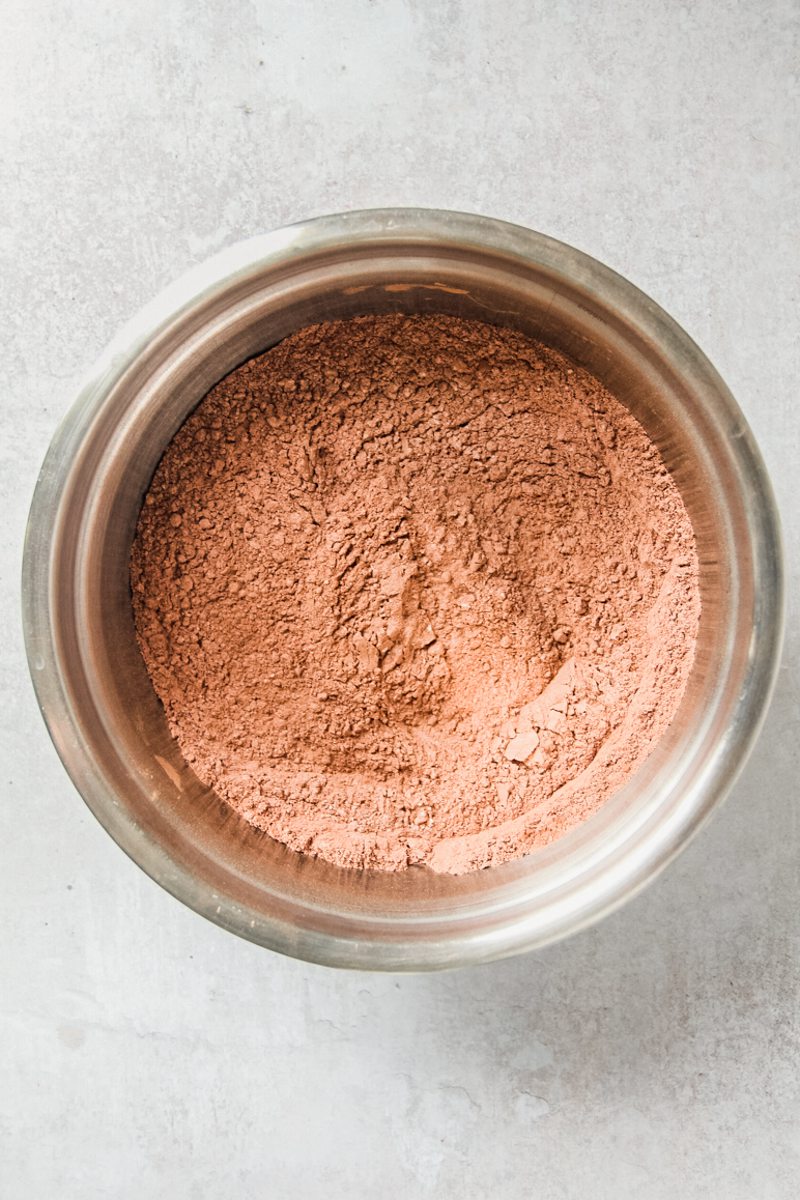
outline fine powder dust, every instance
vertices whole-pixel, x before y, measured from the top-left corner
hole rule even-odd
[[[457,874],[505,861],[550,841],[594,812],[641,764],[674,715],[692,663],[699,615],[698,566],[692,528],[677,488],[642,426],[596,380],[555,352],[513,331],[449,317],[394,314],[332,322],[303,329],[221,380],[180,428],[155,473],[139,519],[131,560],[133,605],[140,649],[175,738],[198,777],[247,820],[292,848],[343,866],[397,870],[419,863]]]

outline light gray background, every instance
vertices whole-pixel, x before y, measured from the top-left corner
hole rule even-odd
[[[797,618],[793,615],[776,699],[759,746],[727,806],[668,873],[626,909],[568,943],[504,964],[428,978],[340,974],[283,959],[237,940],[179,906],[127,861],[84,808],[52,751],[31,694],[19,632],[18,581],[23,526],[39,461],[86,368],[119,324],[179,272],[233,240],[304,216],[358,206],[417,204],[475,210],[536,227],[593,253],[651,293],[701,344],[732,386],[762,445],[782,505],[792,588],[798,583],[798,155],[800,7],[789,0],[696,3],[367,0],[220,0],[4,0],[0,22],[2,331],[2,681],[3,795],[0,836],[3,932],[0,1094],[1,1200],[368,1197],[788,1198],[796,1196],[800,1151],[797,786],[800,775]]]

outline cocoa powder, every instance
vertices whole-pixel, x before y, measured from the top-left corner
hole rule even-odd
[[[514,331],[447,317],[398,314],[327,323],[303,329],[220,381],[177,432],[156,472],[141,512],[131,557],[133,608],[142,654],[175,739],[197,775],[242,816],[292,848],[344,866],[398,870],[417,863],[456,873],[496,864],[547,843],[594,812],[640,765],[674,716],[692,663],[699,613],[698,568],[692,528],[677,488],[642,426],[597,381],[556,353]]]

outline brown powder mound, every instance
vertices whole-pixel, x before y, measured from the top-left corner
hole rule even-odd
[[[134,611],[141,651],[174,735],[193,770],[241,815],[290,847],[344,866],[395,870],[421,862],[439,871],[463,872],[514,858],[550,841],[594,812],[641,764],[674,715],[692,663],[699,611],[696,554],[691,526],[677,488],[641,426],[597,381],[558,354],[512,331],[442,316],[386,315],[308,327],[230,374],[202,402],[173,439],[156,472],[142,511],[130,561]]]

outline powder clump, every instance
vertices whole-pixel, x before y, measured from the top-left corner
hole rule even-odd
[[[602,385],[560,355],[514,331],[444,316],[393,314],[326,323],[304,329],[222,379],[184,423],[160,462],[142,508],[131,557],[133,607],[140,648],[173,734],[196,775],[242,816],[288,846],[343,866],[398,870],[417,863],[456,874],[507,860],[552,840],[594,812],[642,763],[675,714],[692,663],[699,612],[696,551],[690,523],[677,487],[643,428]]]

